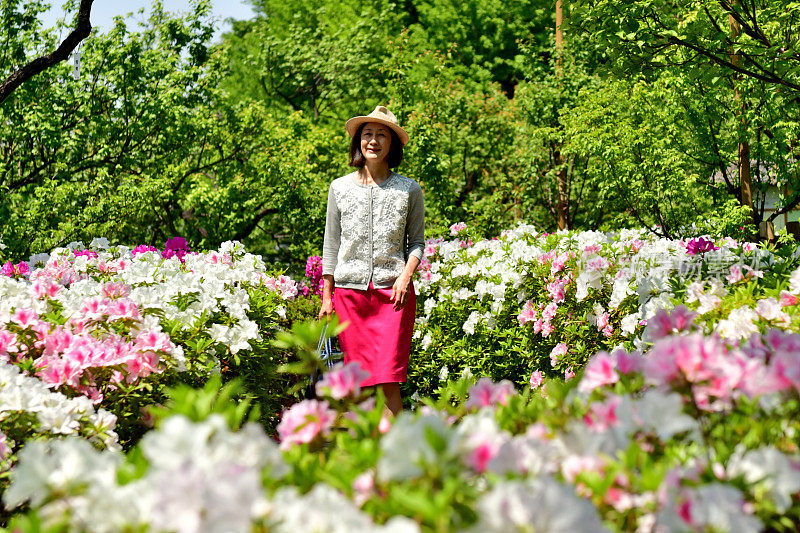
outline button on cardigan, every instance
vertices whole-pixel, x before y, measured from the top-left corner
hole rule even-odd
[[[333,180],[329,189],[323,249],[323,275],[333,275],[335,287],[367,290],[371,280],[375,288],[391,288],[396,278],[403,272],[408,256],[422,258],[424,247],[424,204],[422,190],[417,182],[394,172],[380,185],[363,185],[355,181],[357,172]]]

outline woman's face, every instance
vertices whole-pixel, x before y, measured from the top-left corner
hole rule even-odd
[[[391,136],[389,128],[379,123],[366,123],[363,128],[361,133],[360,144],[361,151],[365,159],[372,162],[380,162],[388,157],[391,141]]]

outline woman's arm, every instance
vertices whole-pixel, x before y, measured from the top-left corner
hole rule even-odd
[[[340,245],[341,233],[341,229],[340,212],[336,203],[333,191],[333,185],[331,185],[328,196],[325,232],[324,236],[322,264],[323,264],[323,285],[322,304],[319,315],[319,319],[326,317],[332,316],[334,312],[333,307],[334,273],[338,260],[338,253]]]
[[[420,262],[423,256],[425,246],[424,227],[425,222],[424,209],[424,200],[421,188],[417,185],[410,193],[409,204],[409,211],[407,217],[406,233],[407,243],[407,251],[409,259],[415,256]]]
[[[417,187],[412,192],[410,197],[409,210],[407,221],[407,242],[408,258],[404,269],[393,285],[391,298],[395,303],[397,309],[405,304],[407,291],[412,282],[413,275],[420,263],[424,250],[424,202],[421,188]]]

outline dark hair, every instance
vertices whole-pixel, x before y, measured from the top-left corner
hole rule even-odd
[[[391,138],[389,153],[387,157],[388,168],[395,168],[399,166],[403,159],[403,146],[397,133],[392,128],[388,127]],[[350,166],[360,168],[364,166],[366,161],[360,147],[360,139],[364,126],[368,123],[364,122],[358,127],[351,140],[350,153]]]

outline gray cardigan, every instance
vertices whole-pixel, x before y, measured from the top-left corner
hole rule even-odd
[[[424,247],[424,206],[422,190],[417,182],[394,172],[380,185],[364,185],[356,182],[357,171],[332,181],[329,189],[323,251],[323,275],[334,275],[335,287],[367,290],[370,280],[375,288],[390,288],[404,269],[408,256],[422,258]]]

